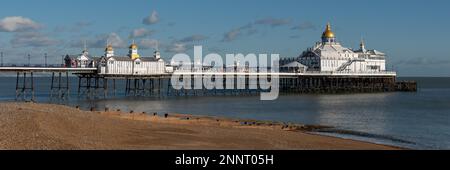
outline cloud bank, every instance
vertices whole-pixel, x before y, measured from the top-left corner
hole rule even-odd
[[[42,26],[36,22],[28,18],[27,18],[20,16],[12,16],[10,17],[6,17],[1,20],[0,21],[0,32],[20,32],[34,30],[40,29]]]
[[[152,11],[151,15],[145,18],[144,18],[142,23],[146,25],[151,25],[155,24],[159,22],[159,16],[157,12],[156,11]]]

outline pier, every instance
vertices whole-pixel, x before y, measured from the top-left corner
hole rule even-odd
[[[65,55],[61,67],[30,67],[30,63],[23,67],[0,67],[0,73],[7,72],[16,73],[16,100],[34,100],[35,86],[34,77],[36,73],[51,74],[50,97],[67,98],[71,91],[71,83],[77,83],[77,97],[100,98],[106,98],[117,95],[117,91],[124,91],[124,96],[199,96],[222,95],[252,95],[274,91],[284,94],[325,93],[359,93],[405,91],[417,91],[417,82],[397,82],[397,73],[386,70],[386,54],[378,50],[366,48],[365,42],[361,40],[359,49],[347,48],[337,41],[336,35],[332,30],[329,22],[319,41],[295,58],[285,58],[278,60],[280,54],[273,54],[273,59],[279,63],[270,67],[256,68],[259,62],[255,54],[229,54],[234,56],[234,64],[213,66],[217,63],[206,65],[202,62],[191,62],[188,55],[182,60],[176,57],[169,62],[164,61],[159,51],[155,51],[153,56],[141,56],[138,51],[138,45],[133,41],[126,55],[116,55],[112,44],[107,43],[103,57],[94,57],[90,55],[86,46],[79,55]],[[202,57],[203,46],[194,46],[194,53]],[[78,82],[70,82],[69,77],[73,75],[78,78]],[[260,59],[267,58],[267,54],[260,54]],[[220,84],[227,87],[217,86]],[[176,81],[177,77],[181,81]]]
[[[111,96],[116,96],[117,90],[123,90],[126,96],[203,96],[226,95],[254,95],[265,91],[261,89],[250,89],[256,85],[252,78],[256,78],[256,83],[261,75],[269,77],[276,76],[279,78],[279,91],[283,94],[324,93],[345,93],[378,92],[407,91],[416,91],[417,89],[415,82],[396,82],[396,72],[390,72],[356,73],[352,72],[282,72],[278,73],[266,72],[253,72],[233,70],[231,71],[207,71],[203,72],[187,71],[176,71],[172,73],[155,74],[147,75],[127,75],[99,74],[96,68],[67,68],[45,67],[0,67],[0,73],[5,73],[7,72],[16,74],[16,100],[35,100],[35,84],[34,77],[38,74],[48,73],[51,84],[49,88],[50,92],[50,97],[63,98],[67,98],[70,94],[71,83],[77,83],[78,87],[76,90],[79,97],[96,97],[107,98]],[[184,77],[190,77],[192,82],[184,82],[194,86],[194,77],[209,78],[220,75],[226,85],[225,76],[234,76],[235,80],[232,85],[235,89],[207,89],[203,87],[200,89],[185,89],[175,90],[170,80],[173,75]],[[238,87],[237,82],[237,77],[244,77],[244,87]],[[79,82],[70,82],[69,76],[76,76]],[[121,85],[125,84],[125,87],[118,87],[117,81],[122,81]]]

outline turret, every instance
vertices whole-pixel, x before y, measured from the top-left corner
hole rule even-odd
[[[332,43],[336,41],[335,34],[332,32],[330,23],[328,23],[325,30],[322,35],[322,43]]]
[[[105,49],[105,57],[110,57],[114,56],[114,50],[112,46],[113,45],[107,45],[107,47]]]
[[[136,45],[133,39],[133,43],[130,45],[129,50],[129,57],[134,60],[135,59],[141,58],[140,57],[140,55],[138,53],[138,48],[137,43]]]
[[[159,51],[155,51],[154,53],[154,57],[156,60],[160,60],[161,59],[160,52]]]
[[[365,47],[365,44],[363,39],[361,39],[360,47],[360,51],[363,51],[361,52],[366,53],[367,51]]]
[[[87,48],[87,44],[85,40],[84,43],[84,48],[81,55],[82,55],[86,57],[88,57],[88,53],[89,55]]]

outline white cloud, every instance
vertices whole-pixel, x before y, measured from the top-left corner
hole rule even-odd
[[[291,28],[293,30],[307,30],[309,29],[316,30],[316,26],[311,22],[307,21],[307,22],[300,23],[300,24]]]
[[[167,52],[180,53],[186,52],[188,50],[186,46],[186,44],[182,43],[175,43],[171,44],[171,45],[167,47],[165,51]]]
[[[248,24],[247,24],[237,28],[235,28],[225,33],[222,42],[228,42],[232,41],[236,39],[240,36],[245,35],[251,35],[257,32],[257,30],[252,27],[254,26],[250,23]],[[243,34],[244,31],[247,31],[247,34]]]
[[[105,48],[107,44],[108,43],[117,48],[126,48],[127,46],[126,42],[116,33],[112,32],[114,33],[99,35],[95,37],[96,38],[89,40],[87,40],[86,39],[88,48]],[[83,48],[84,44],[84,40],[82,39],[78,40],[73,40],[70,44],[71,47],[78,48]]]
[[[198,35],[194,35],[187,37],[186,37],[180,40],[180,42],[189,42],[200,41],[208,39],[208,37],[203,35],[197,34]]]
[[[143,39],[139,42],[139,46],[144,49],[154,49],[158,50],[160,45],[160,42],[158,40],[152,39]]]
[[[269,18],[265,18],[263,19],[262,19],[255,21],[255,24],[268,25],[269,25],[273,27],[281,26],[283,25],[287,25],[291,23],[291,20],[289,19],[285,19]]]
[[[157,12],[156,11],[152,11],[151,15],[143,19],[143,24],[148,25],[157,24],[155,23],[159,22],[159,16]]]
[[[31,19],[20,16],[13,16],[11,17],[6,17],[1,20],[0,21],[0,32],[19,32],[24,31],[35,30],[41,28],[41,25],[32,20]]]
[[[239,34],[240,36],[241,32],[239,29],[234,29],[224,34],[224,37],[223,41],[225,42],[229,42],[235,40],[238,36]]]
[[[125,41],[117,34],[116,33],[113,33],[109,34],[106,38],[107,42],[113,46],[116,47],[125,47],[127,46]]]
[[[58,44],[59,41],[51,38],[38,32],[19,32],[21,33],[16,33],[10,41],[11,45],[14,47],[45,47],[54,45]]]
[[[140,29],[135,29],[131,32],[129,37],[132,38],[141,38],[149,36],[153,33],[153,31],[145,29],[146,28],[138,28]]]

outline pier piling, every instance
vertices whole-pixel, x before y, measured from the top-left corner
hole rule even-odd
[[[34,76],[33,72],[23,72],[23,78],[22,76],[23,81],[21,85],[20,82],[20,78],[21,73],[19,72],[17,72],[16,83],[16,101],[18,101],[21,96],[21,100],[28,101],[35,101],[35,95],[34,80]],[[28,74],[30,74],[30,77],[27,77],[27,75]],[[30,80],[31,81],[27,81],[27,78]]]

